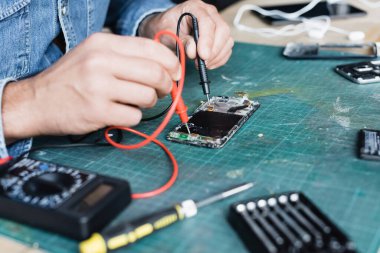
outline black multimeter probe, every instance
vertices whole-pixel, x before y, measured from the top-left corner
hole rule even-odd
[[[199,71],[200,79],[200,84],[202,87],[204,95],[206,95],[208,101],[210,100],[209,98],[210,92],[210,88],[209,86],[210,82],[208,79],[208,77],[206,65],[203,59],[198,55],[197,58],[198,67]],[[191,17],[192,21],[193,29],[193,33],[194,39],[196,46],[198,45],[199,35],[199,28],[197,19],[193,14],[189,13],[185,13],[180,16],[180,17],[178,21],[177,28],[177,36],[179,35],[180,31],[180,25],[184,17],[189,16]],[[178,45],[176,47],[177,55],[179,54],[179,50]]]
[[[206,95],[208,101],[209,101],[210,91],[210,82],[208,78],[206,63],[198,55],[197,58],[198,67],[200,79],[200,84],[202,87],[204,95]],[[199,38],[199,28],[197,19],[193,14],[189,13],[185,13],[180,16],[180,17],[177,24],[176,34],[179,38],[180,33],[181,23],[184,17],[189,16],[190,16],[192,20],[194,40],[197,46]],[[153,116],[141,119],[144,121],[144,122],[154,120],[166,114],[170,108],[172,104],[171,102],[168,107],[161,112]],[[179,55],[179,49],[177,44],[176,46],[176,51],[178,57]]]

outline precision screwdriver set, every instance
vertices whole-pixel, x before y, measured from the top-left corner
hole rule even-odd
[[[230,223],[244,242],[247,248],[252,252],[276,253],[356,253],[354,243],[330,221],[306,196],[299,192],[286,193],[273,195],[236,203],[231,206],[228,218]]]

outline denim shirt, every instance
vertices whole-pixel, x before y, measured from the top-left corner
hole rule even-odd
[[[52,41],[63,31],[66,44],[66,53],[76,46],[92,33],[101,31],[105,25],[110,27],[114,33],[125,35],[135,35],[140,22],[149,15],[157,12],[161,12],[174,5],[170,0],[55,0],[51,1],[25,0],[0,0],[0,106],[2,102],[2,97],[4,86],[11,81],[20,80],[35,75],[47,68],[59,59],[63,53]],[[30,149],[32,143],[31,139],[21,140],[7,147],[4,138],[2,117],[0,117],[0,157],[17,156]]]

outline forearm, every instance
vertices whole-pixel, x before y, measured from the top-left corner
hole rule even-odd
[[[35,123],[37,118],[36,111],[34,107],[35,95],[34,88],[32,82],[33,79],[27,79],[22,81],[9,83],[4,88],[2,102],[2,108],[3,130],[6,144],[10,144],[18,140],[28,138],[39,135],[38,128]]]

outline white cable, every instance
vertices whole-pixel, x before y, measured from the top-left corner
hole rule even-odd
[[[268,11],[256,5],[248,4],[240,7],[233,21],[234,26],[240,30],[252,33],[255,33],[263,37],[267,37],[267,38],[279,36],[286,36],[284,37],[295,36],[307,32],[310,37],[320,39],[324,37],[327,31],[331,31],[343,34],[348,36],[350,40],[358,41],[364,39],[365,36],[363,32],[350,32],[343,29],[331,26],[331,18],[327,16],[321,16],[310,18],[300,18],[300,16],[314,8],[314,7],[323,0],[312,0],[309,4],[297,11],[292,13],[287,13],[277,10]],[[279,17],[288,20],[299,21],[302,23],[295,25],[288,25],[279,29],[267,28],[253,28],[240,23],[243,16],[248,11],[255,11],[262,15],[266,16]],[[334,4],[343,0],[329,0],[329,2],[335,1]],[[368,0],[360,0],[364,2]]]
[[[362,0],[358,0],[362,3],[366,5],[371,8],[380,8],[380,1],[376,1]]]
[[[240,30],[244,31],[258,34],[264,37],[287,36],[294,36],[312,30],[315,34],[318,30],[323,36],[327,31],[331,22],[330,18],[327,16],[321,16],[308,19],[304,18],[299,18],[299,16],[311,10],[321,0],[315,0],[300,10],[296,12],[292,13],[286,13],[277,10],[271,11],[266,10],[258,6],[250,4],[248,5],[243,5],[238,11],[235,17],[233,22],[235,27],[236,27]],[[279,29],[267,28],[254,28],[241,24],[240,22],[245,12],[249,11],[256,11],[262,15],[267,16],[275,16],[296,21],[301,21],[301,24],[292,25],[288,25],[283,27]]]
[[[312,0],[311,2],[299,10],[295,12],[291,13],[286,13],[282,11],[278,10],[273,10],[269,11],[255,5],[249,5],[253,8],[250,10],[253,10],[265,16],[280,17],[289,20],[295,20],[299,18],[301,16],[311,10],[318,4],[323,0]]]

